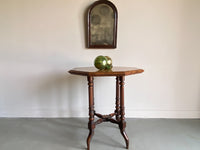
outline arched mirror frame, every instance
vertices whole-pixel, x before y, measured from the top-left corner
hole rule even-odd
[[[88,48],[104,48],[102,49],[110,48],[108,49],[116,48],[117,44],[117,26],[118,14],[117,9],[113,3],[107,0],[100,0],[95,2],[89,7],[87,15],[87,31],[88,29],[87,34],[88,34],[87,37],[88,41],[87,44]],[[112,8],[114,15],[114,23],[113,27],[112,31],[113,29],[113,34],[112,36],[113,40],[112,44],[107,45],[103,44],[92,44],[91,27],[91,13],[94,8],[99,5],[101,4],[104,4],[110,6]]]

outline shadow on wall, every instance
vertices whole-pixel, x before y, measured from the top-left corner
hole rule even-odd
[[[37,95],[36,101],[37,109],[38,107],[38,112],[37,116],[48,117],[70,117],[85,116],[84,112],[81,111],[83,110],[87,111],[87,85],[86,81],[84,77],[74,76],[70,75],[66,73],[63,73],[59,74],[51,74],[53,75],[46,76],[41,79],[40,78],[41,83],[38,87],[34,94]]]

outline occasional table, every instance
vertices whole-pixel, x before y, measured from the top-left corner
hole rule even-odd
[[[82,67],[78,68],[75,68],[69,71],[69,73],[77,75],[87,76],[88,83],[89,101],[89,120],[88,124],[89,134],[87,140],[87,150],[90,150],[90,142],[94,133],[95,126],[103,122],[107,122],[108,121],[112,123],[118,124],[120,129],[121,133],[125,140],[127,150],[129,147],[129,140],[127,135],[125,131],[126,125],[125,117],[124,96],[124,86],[125,76],[140,73],[142,73],[144,70],[136,68],[130,67],[114,67],[110,70],[99,70],[94,67]],[[116,102],[115,111],[112,113],[108,115],[104,115],[97,113],[96,112],[94,108],[94,82],[93,84],[94,77],[105,77],[108,76],[115,76],[116,78]],[[95,116],[99,118],[96,122],[94,119]],[[114,120],[113,116],[114,117],[116,118]]]

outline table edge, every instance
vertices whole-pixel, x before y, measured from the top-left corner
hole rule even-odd
[[[106,72],[106,75],[105,72],[92,72],[82,71],[74,70],[72,69],[68,71],[70,74],[85,76],[125,76],[132,75],[144,72],[144,70],[142,69],[138,69],[137,67],[137,70],[120,71],[116,72]]]

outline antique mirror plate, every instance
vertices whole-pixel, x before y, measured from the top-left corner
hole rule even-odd
[[[89,7],[87,19],[88,19],[88,48],[116,48],[117,32],[117,10],[113,3],[109,2],[111,1],[104,0],[100,0],[94,3]]]

